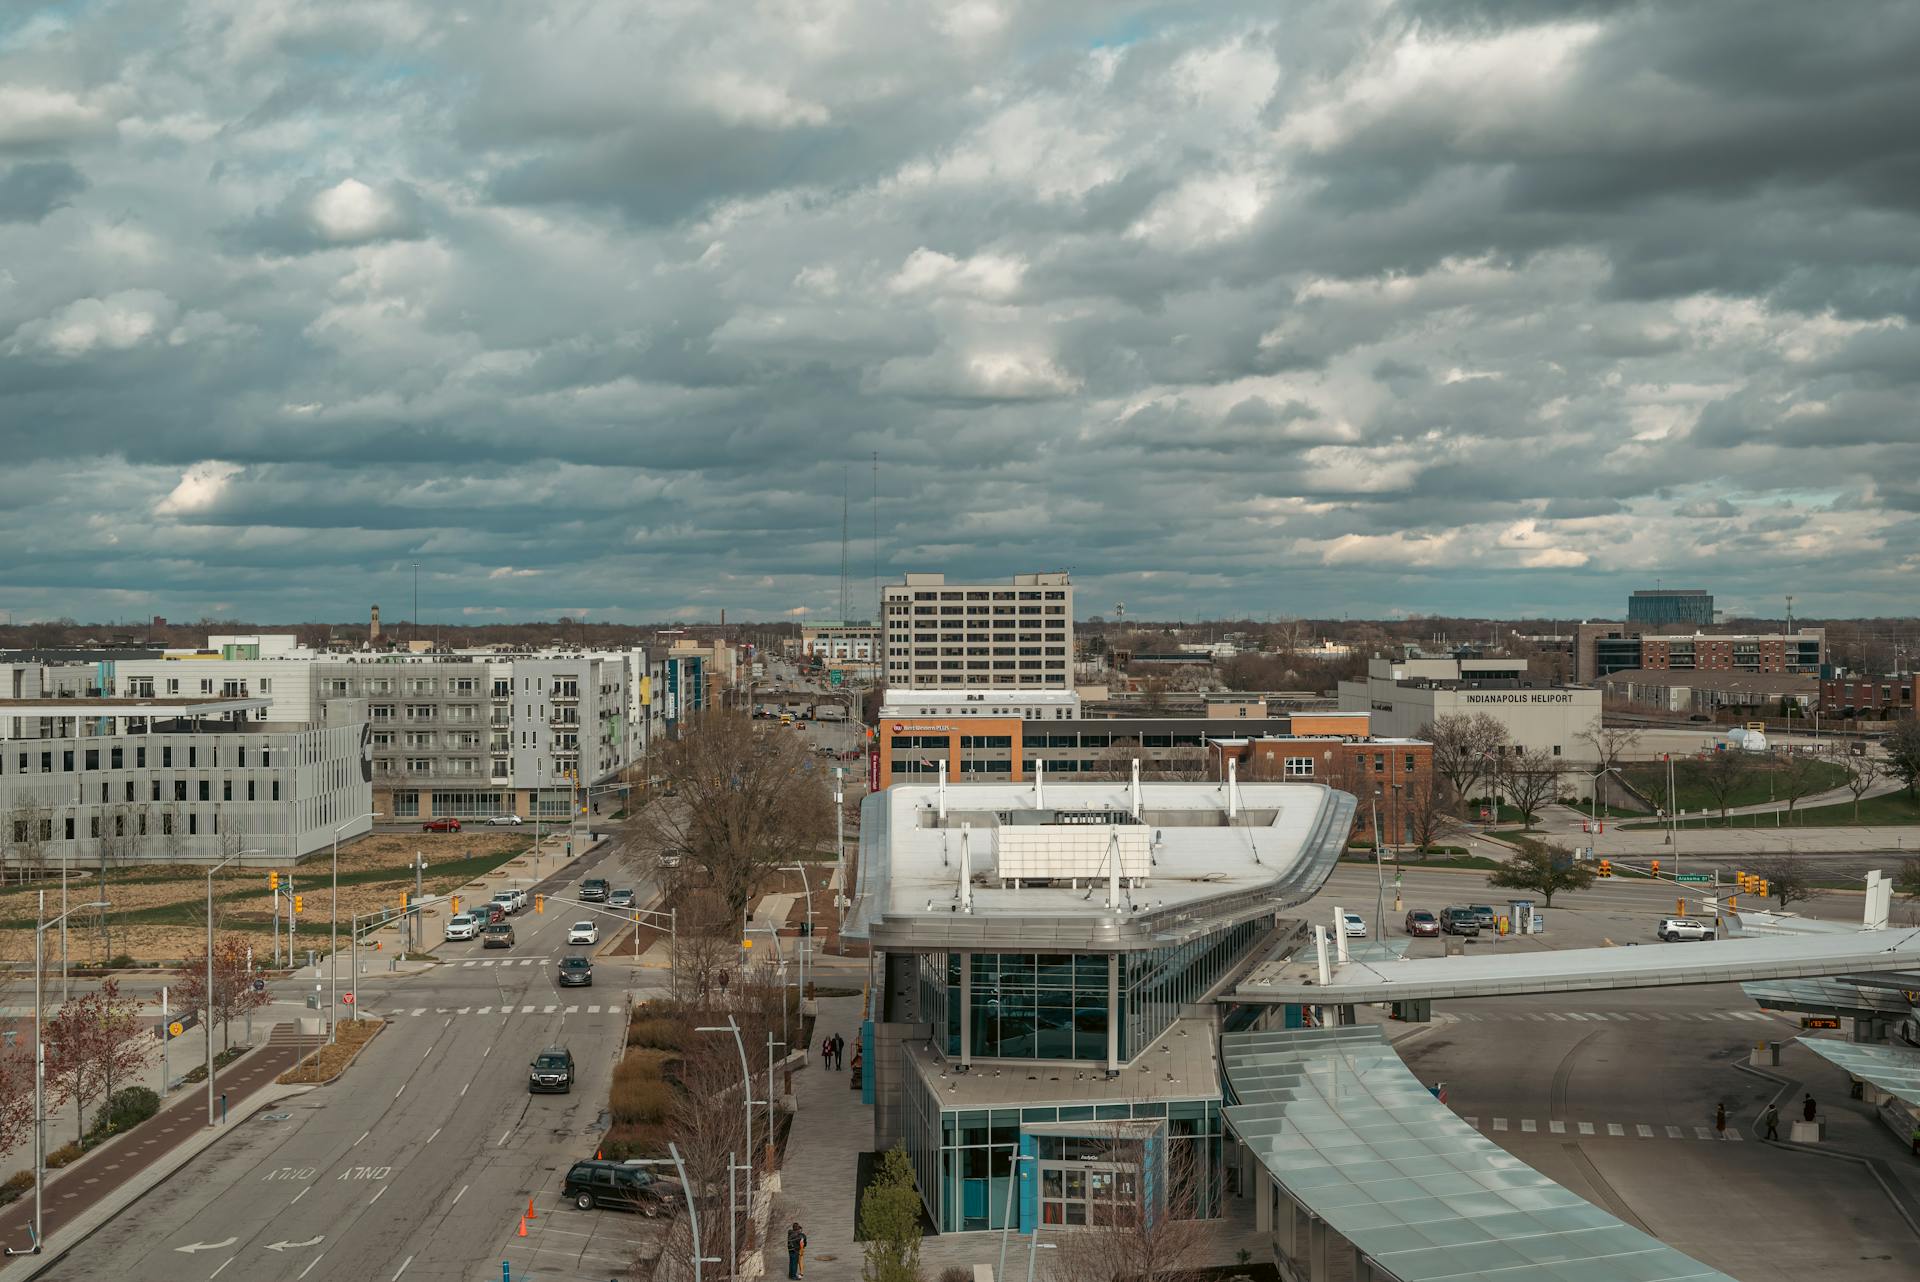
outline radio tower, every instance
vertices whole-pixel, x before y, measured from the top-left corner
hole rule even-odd
[[[840,569],[839,622],[844,625],[850,617],[849,521],[849,469],[843,465],[842,555]]]

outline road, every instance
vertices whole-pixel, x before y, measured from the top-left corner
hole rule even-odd
[[[545,915],[519,914],[515,949],[486,952],[476,943],[443,944],[437,952],[446,964],[405,981],[361,980],[361,1006],[391,1021],[344,1079],[248,1122],[57,1263],[43,1276],[63,1281],[121,1276],[152,1282],[202,1282],[215,1278],[292,1282],[313,1278],[460,1280],[495,1275],[505,1258],[518,1276],[599,1281],[627,1267],[650,1222],[635,1217],[559,1206],[558,1187],[571,1160],[592,1155],[613,1065],[622,1047],[627,968],[605,963],[592,989],[557,989],[556,961],[567,953],[565,927],[582,913],[555,905]],[[528,1095],[524,1068],[537,1050],[558,1042],[573,1050],[581,1081],[569,1095]],[[568,889],[594,871],[636,885],[612,853],[586,858],[565,873]],[[540,1216],[523,1242],[516,1233],[530,1196]]]

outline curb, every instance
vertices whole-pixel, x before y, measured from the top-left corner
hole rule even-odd
[[[357,1048],[342,1067],[338,1073],[323,1081],[311,1083],[281,1083],[276,1079],[274,1085],[292,1088],[305,1088],[316,1089],[332,1085],[343,1077],[356,1061],[360,1053],[365,1051],[390,1022],[383,1019],[378,1021],[378,1026],[370,1036]],[[308,1056],[301,1056],[288,1072],[296,1071]],[[324,1047],[316,1049],[312,1054],[317,1055]]]
[[[1879,1186],[1896,1213],[1916,1237],[1920,1237],[1920,1225],[1908,1211],[1902,1199],[1889,1184],[1879,1168],[1881,1160],[1842,1149],[1795,1143],[1783,1140],[1768,1140],[1759,1134],[1759,1123],[1765,1109],[1753,1121],[1752,1128],[1756,1141],[1767,1146],[1856,1164],[1864,1168]],[[1733,1069],[1779,1084],[1780,1088],[1767,1102],[1775,1107],[1803,1085],[1799,1080],[1776,1075],[1752,1065],[1735,1063]]]
[[[309,1092],[311,1086],[283,1086],[271,1082],[229,1109],[227,1124],[217,1128],[207,1128],[155,1160],[146,1169],[75,1218],[60,1234],[54,1246],[36,1255],[14,1258],[13,1262],[0,1267],[0,1282],[24,1282],[39,1275],[89,1238],[227,1134],[236,1123],[243,1122],[269,1104]]]

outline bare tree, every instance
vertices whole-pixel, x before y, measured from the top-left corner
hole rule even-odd
[[[1500,752],[1510,740],[1506,727],[1489,713],[1445,715],[1429,722],[1418,731],[1417,737],[1431,742],[1434,767],[1463,805],[1470,802],[1483,783],[1492,781],[1498,768]]]
[[[1908,717],[1896,722],[1882,739],[1882,748],[1886,755],[1885,769],[1890,776],[1900,779],[1910,797],[1920,793],[1920,718]]]
[[[216,939],[213,954],[211,1000],[207,995],[207,961],[204,949],[177,972],[179,1010],[197,1013],[210,1022],[217,1019],[221,1025],[223,1050],[230,1047],[231,1020],[269,1003],[267,993],[254,991],[248,956],[249,948],[243,936],[229,935]]]
[[[1814,758],[1804,753],[1790,753],[1776,769],[1775,784],[1778,795],[1784,796],[1788,804],[1788,822],[1794,822],[1798,803],[1805,798],[1821,790],[1825,780],[1825,773]]]
[[[1421,852],[1429,851],[1445,836],[1457,829],[1460,823],[1450,791],[1443,780],[1435,773],[1413,776],[1403,785],[1399,801],[1407,834]]]
[[[1539,749],[1524,749],[1500,757],[1498,778],[1512,805],[1521,812],[1525,828],[1531,828],[1540,810],[1557,795],[1562,773],[1560,760],[1547,751]]]
[[[1787,854],[1766,857],[1753,862],[1750,866],[1753,873],[1768,883],[1768,897],[1773,898],[1782,909],[1792,903],[1808,900],[1822,893],[1822,889],[1813,883],[1811,867],[1801,855]]]
[[[1148,781],[1203,781],[1213,779],[1217,771],[1212,765],[1213,751],[1205,747],[1181,747],[1147,750],[1136,737],[1113,742],[1094,759],[1091,776],[1096,779],[1125,781],[1131,778],[1132,762],[1140,761],[1142,779]]]
[[[23,882],[44,877],[47,849],[53,837],[53,809],[27,798],[22,800],[6,813],[4,820],[7,846]]]
[[[1209,1222],[1194,1217],[1198,1181],[1189,1143],[1157,1146],[1168,1151],[1162,1181],[1149,1180],[1143,1168],[1149,1152],[1141,1141],[1116,1139],[1106,1143],[1096,1161],[1120,1168],[1111,1181],[1112,1203],[1093,1203],[1094,1226],[1052,1236],[1054,1250],[1048,1253],[1048,1275],[1055,1282],[1191,1282],[1200,1277]]]
[[[833,830],[831,792],[803,737],[771,726],[762,732],[744,712],[708,711],[685,738],[668,745],[660,755],[659,774],[678,795],[642,809],[634,824],[644,848],[654,854],[676,854],[707,872],[733,920],[739,918],[766,877],[776,868],[812,856],[831,843]]]
[[[1861,801],[1886,775],[1884,763],[1877,758],[1864,754],[1841,757],[1840,764],[1845,773],[1843,785],[1852,796],[1854,822],[1858,823],[1860,818],[1859,811]]]
[[[1731,800],[1751,776],[1752,762],[1740,749],[1728,748],[1710,754],[1695,773],[1704,788],[1713,799],[1724,822],[1730,808]]]

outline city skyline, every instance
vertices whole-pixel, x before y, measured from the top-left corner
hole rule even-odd
[[[842,7],[662,13],[642,22],[617,3],[475,9],[446,24],[427,3],[324,7],[96,0],[0,16],[0,443],[7,453],[0,602],[14,617],[340,619],[382,600],[397,618],[419,561],[423,621],[829,617],[838,612],[842,497],[850,497],[854,614],[870,614],[874,581],[935,569],[963,579],[1068,569],[1085,617],[1326,616],[1612,617],[1655,579],[1710,589],[1726,615],[1884,616],[1916,567],[1914,139],[1891,123],[1920,110],[1920,13],[1897,5],[1845,24],[1806,6],[1639,8],[1491,3],[1216,5],[1191,15],[1147,5]]]

